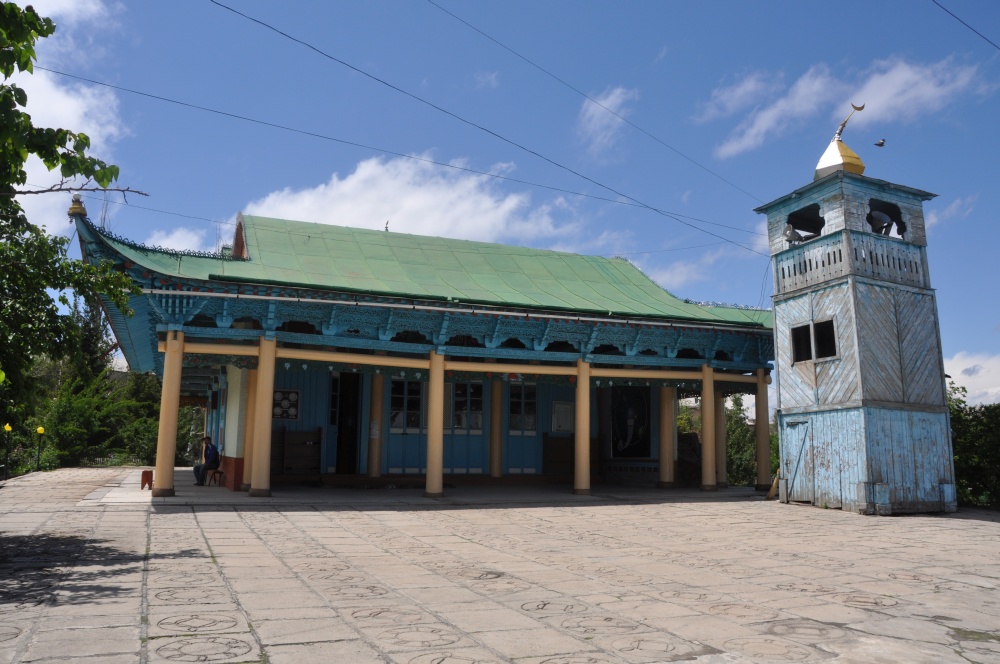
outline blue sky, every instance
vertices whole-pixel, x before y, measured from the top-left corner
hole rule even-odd
[[[159,2],[96,0],[35,0],[32,5],[58,22],[57,36],[39,47],[39,66],[369,147],[359,147],[229,118],[41,71],[22,81],[36,123],[82,129],[94,137],[95,153],[121,166],[121,184],[151,193],[150,197],[111,198],[105,217],[113,232],[155,245],[210,250],[231,237],[236,212],[372,228],[473,239],[625,257],[682,298],[767,306],[772,291],[761,218],[752,209],[811,182],[815,165],[852,101],[867,107],[853,118],[843,137],[867,164],[866,175],[939,193],[927,206],[932,285],[937,288],[946,370],[978,401],[1000,401],[1000,280],[997,167],[1000,151],[1000,52],[929,0],[878,3],[844,0],[836,5],[797,2],[461,2],[445,0],[303,2],[226,1],[233,7],[367,73],[506,138],[490,135],[206,0]],[[1000,44],[1000,3],[970,0],[940,2],[994,42]],[[53,232],[71,232],[64,220],[69,197],[44,196],[25,202],[30,214]],[[679,215],[696,229],[632,204],[621,195]],[[564,81],[564,85],[462,22],[456,16]],[[430,161],[516,178],[523,184],[435,164]],[[569,87],[597,100],[658,140],[632,127]],[[52,177],[36,164],[30,182],[43,187]],[[92,220],[102,217],[102,199],[85,199]]]

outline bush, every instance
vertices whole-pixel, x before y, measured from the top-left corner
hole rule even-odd
[[[949,402],[956,481],[958,500],[962,504],[1000,509],[1000,404],[970,406],[965,402],[966,389],[951,382],[949,386]]]

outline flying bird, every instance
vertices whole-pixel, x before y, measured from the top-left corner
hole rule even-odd
[[[885,139],[879,139],[874,145],[878,147],[884,147],[885,145]]]

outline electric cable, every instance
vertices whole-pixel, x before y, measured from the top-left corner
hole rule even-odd
[[[733,188],[759,202],[763,203],[764,201],[690,157],[658,137],[582,91],[555,74],[458,16],[433,0],[425,0],[430,4],[520,59],[605,111],[673,152]]]
[[[127,93],[208,113],[319,139],[442,167],[566,194],[615,204],[649,209],[668,217],[680,217],[706,224],[750,234],[761,235],[759,232],[703,219],[666,210],[654,208],[635,202],[580,192],[462,166],[355,142],[285,125],[170,98],[160,95],[112,84],[94,79],[37,65],[35,69]],[[137,209],[152,209],[134,205]]]
[[[216,0],[207,0],[211,3],[277,34],[359,74],[442,113],[460,122],[490,135],[512,146],[536,157],[552,165],[625,199],[632,201],[642,207],[694,229],[732,244],[752,253],[766,257],[770,257],[745,245],[694,225],[662,211],[579,172],[515,141],[418,96],[342,60],[301,39],[295,37],[261,20],[248,15]]]
[[[1000,46],[988,38],[941,4],[938,0],[931,0],[934,4],[954,18],[959,22],[984,40],[995,48],[1000,50]]]

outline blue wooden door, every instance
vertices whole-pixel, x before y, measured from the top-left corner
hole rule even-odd
[[[811,423],[808,419],[795,418],[783,421],[784,446],[782,474],[787,480],[788,501],[814,503],[815,472],[814,468]]]
[[[444,472],[454,474],[481,474],[485,472],[487,451],[485,447],[487,442],[483,434],[484,392],[483,382],[461,383],[446,384],[445,403]]]
[[[392,379],[390,389],[390,407],[387,449],[386,472],[390,474],[420,474],[426,472],[426,442],[424,385],[420,382],[397,379]]]

